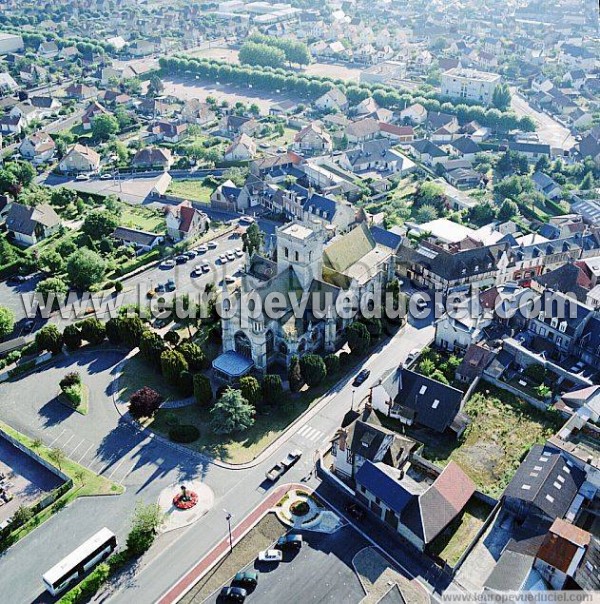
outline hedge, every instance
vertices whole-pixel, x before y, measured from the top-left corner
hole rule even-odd
[[[20,266],[20,261],[18,259],[14,261],[4,265],[0,267],[0,279],[3,279],[12,276],[17,273]]]
[[[169,437],[172,441],[185,444],[193,442],[200,437],[200,432],[195,426],[191,425],[182,425],[173,427],[169,431]]]
[[[121,267],[117,268],[115,272],[118,276],[122,276],[135,270],[153,261],[160,259],[161,255],[160,249],[155,249],[126,263],[124,263]]]

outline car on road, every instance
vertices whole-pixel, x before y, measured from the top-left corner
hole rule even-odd
[[[427,306],[427,302],[422,296],[418,295],[415,299],[415,303],[418,311],[423,311]]]
[[[154,289],[149,289],[146,294],[146,298],[150,299],[154,298],[156,294],[156,290]]]
[[[177,264],[182,264],[187,263],[189,259],[187,256],[183,255],[180,255],[176,257],[175,260]]]
[[[108,180],[114,177],[113,176],[113,175],[109,173],[105,173],[100,176],[100,180]]]
[[[207,244],[207,248],[212,250],[217,249],[218,245],[219,244],[215,241],[212,241]]]
[[[166,291],[171,292],[175,290],[176,289],[176,285],[174,280],[172,279],[170,279],[166,282],[165,289],[166,287]]]
[[[157,293],[162,293],[166,291],[165,286],[165,284],[158,284],[155,289],[154,291]]]
[[[276,547],[281,550],[288,549],[293,549],[297,550],[301,549],[303,544],[303,540],[302,535],[296,534],[288,534],[279,538],[276,543]]]
[[[267,471],[265,475],[268,480],[273,481],[277,480],[280,477],[302,457],[302,451],[298,449],[290,451],[286,457],[286,458],[274,465],[271,469]]]
[[[365,510],[361,507],[355,503],[350,503],[345,508],[346,512],[354,519],[358,521],[362,521],[366,514]]]
[[[90,180],[90,176],[86,174],[80,174],[76,176],[75,180],[78,181],[88,181]]]
[[[240,587],[230,586],[226,586],[221,589],[219,596],[221,600],[228,601],[232,601],[243,602],[247,596],[247,591]]]
[[[200,245],[196,250],[198,254],[203,254],[207,252],[208,250],[208,246],[204,245]]]
[[[370,370],[367,369],[363,369],[358,373],[353,382],[353,386],[359,386],[363,384],[368,378],[370,375]]]
[[[230,275],[226,275],[224,278],[224,282],[227,284],[231,284],[235,283],[235,279],[234,277]]]
[[[176,264],[175,260],[169,259],[167,260],[166,260],[161,263],[160,267],[165,269],[172,268],[173,268]]]
[[[234,251],[234,252],[237,257],[241,257],[245,254],[244,253],[242,249],[242,248],[236,248]]]
[[[202,273],[202,266],[203,265],[199,264],[195,266],[191,274],[193,276],[200,276]]]
[[[258,556],[258,560],[264,562],[280,562],[283,558],[282,551],[275,549],[267,549],[259,552]]]
[[[410,351],[408,355],[406,360],[406,364],[409,364],[413,362],[417,359],[420,354],[420,349],[416,348]]]
[[[228,261],[234,261],[235,259],[235,255],[232,251],[226,253],[226,257]]]
[[[241,571],[236,574],[231,583],[237,586],[248,587],[254,588],[258,584],[258,573],[254,571]]]

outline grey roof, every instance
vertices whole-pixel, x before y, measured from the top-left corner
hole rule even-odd
[[[548,446],[534,445],[525,459],[519,467],[504,493],[504,497],[515,498],[533,504],[551,519],[564,517],[585,478],[585,474],[566,459],[558,449]]]
[[[151,246],[160,235],[153,233],[126,227],[120,226],[115,229],[112,236],[117,239],[121,240],[128,243],[133,243],[144,246]]]
[[[510,150],[522,153],[533,153],[550,155],[551,148],[548,144],[514,141],[509,141],[509,148]]]
[[[329,198],[318,194],[314,194],[304,202],[303,209],[311,214],[324,218],[329,221],[332,221],[337,211],[338,206],[338,202],[334,199]]]
[[[471,154],[478,153],[481,149],[477,143],[470,138],[463,136],[453,141],[450,145],[463,154]]]
[[[6,220],[6,225],[8,230],[27,235],[32,235],[39,224],[49,228],[56,226],[60,223],[60,219],[52,207],[47,204],[41,204],[35,207],[31,207],[16,203],[13,203],[10,207]]]
[[[385,471],[385,464],[374,464],[367,460],[363,464],[358,471],[355,478],[357,484],[364,486],[370,493],[385,503],[387,507],[400,514],[416,495],[406,490],[398,480]]]
[[[380,449],[384,440],[394,435],[394,433],[382,427],[372,423],[368,423],[359,419],[349,427],[348,436],[349,447],[352,452],[366,459],[373,460]]]
[[[574,575],[574,579],[581,589],[590,592],[600,590],[600,542],[597,537],[592,535],[590,542],[586,549],[584,556]]]
[[[218,356],[212,363],[213,368],[224,373],[234,378],[244,375],[252,368],[254,364],[252,360],[234,351],[228,351]]]
[[[370,230],[373,237],[376,242],[381,245],[396,251],[402,243],[402,236],[385,229],[377,226],[373,226]]]
[[[525,583],[533,565],[534,559],[532,556],[510,550],[506,550],[502,554],[499,559],[484,585],[485,590],[498,591],[520,591]]]
[[[578,301],[585,302],[589,290],[582,286],[578,282],[582,271],[579,267],[572,263],[567,263],[551,271],[539,276],[535,277],[534,280],[550,290],[566,293],[574,293]]]
[[[362,163],[374,161],[378,159],[386,159],[386,156],[391,157],[393,153],[390,153],[392,146],[388,140],[389,139],[377,139],[365,142],[358,148],[346,151],[345,154],[349,162],[353,167]]]
[[[427,154],[433,157],[442,157],[447,156],[447,153],[430,141],[425,139],[421,139],[423,140],[418,140],[411,143],[412,147],[420,154]]]
[[[417,423],[442,433],[449,427],[459,411],[463,393],[459,390],[405,368],[400,368],[390,372],[382,381],[383,386],[399,408],[401,413],[409,412]]]
[[[427,117],[427,121],[431,128],[437,129],[450,123],[456,119],[453,115],[441,112],[429,111]]]

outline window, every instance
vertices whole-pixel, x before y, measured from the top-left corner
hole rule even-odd
[[[375,503],[378,505],[380,505],[380,502],[381,504],[380,498],[376,497],[375,499]]]
[[[555,502],[554,501],[554,497],[550,496],[552,495],[547,494],[546,496],[546,500],[547,500],[551,503]]]
[[[566,321],[562,321],[559,326],[559,331],[564,332],[562,333],[566,332],[567,327],[567,323]]]
[[[523,484],[521,488],[523,489],[521,490],[530,490],[531,488],[532,487],[528,484]]]
[[[556,482],[554,482],[553,485],[556,489],[560,490],[562,487],[562,485],[560,483]]]
[[[347,449],[347,456],[346,454],[347,459],[347,463],[352,464],[353,455],[351,450],[349,449]]]
[[[554,316],[551,320],[551,327],[555,329],[557,328],[558,324],[558,319],[555,317]]]
[[[427,390],[427,386],[426,385],[422,385],[419,391],[420,396],[425,394]]]
[[[438,405],[439,407],[439,402],[441,402],[437,399],[433,401],[432,407],[433,409],[437,409]]]
[[[285,258],[288,258],[289,256],[289,251],[287,247],[285,247],[284,250],[284,254]]]

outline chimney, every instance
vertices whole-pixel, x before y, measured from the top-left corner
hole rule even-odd
[[[345,429],[342,428],[338,430],[338,448],[341,452],[346,450],[346,446],[347,432]]]
[[[404,366],[401,362],[397,370],[399,391],[403,390],[403,370]]]

